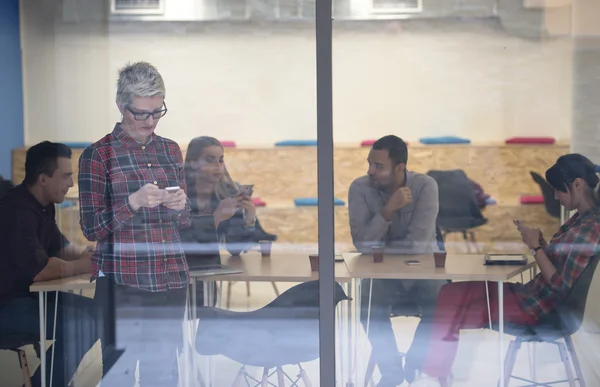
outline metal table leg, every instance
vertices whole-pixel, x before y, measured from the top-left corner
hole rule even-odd
[[[499,323],[499,359],[500,369],[499,386],[504,387],[506,384],[504,372],[504,311],[503,288],[503,281],[498,281],[498,301]]]
[[[41,387],[46,387],[46,322],[46,292],[40,291],[38,295],[39,301],[39,309],[40,331],[40,359],[41,381]]]

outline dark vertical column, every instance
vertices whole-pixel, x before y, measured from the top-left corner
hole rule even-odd
[[[335,386],[335,327],[334,296],[334,205],[333,198],[334,192],[333,175],[332,90],[332,5],[331,0],[316,0],[316,39],[317,111],[318,167],[318,230],[319,258],[320,298],[320,386]]]

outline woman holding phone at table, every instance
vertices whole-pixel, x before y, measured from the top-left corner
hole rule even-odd
[[[230,252],[237,253],[246,249],[250,244],[265,240],[276,241],[276,236],[265,232],[256,218],[256,208],[253,202],[251,186],[243,186],[234,182],[228,172],[224,160],[224,149],[220,141],[212,137],[202,136],[193,139],[188,146],[185,159],[185,176],[188,183],[188,195],[190,202],[192,215],[212,215],[219,240],[224,240],[228,246],[233,245]]]
[[[220,141],[212,137],[202,136],[193,139],[188,146],[185,159],[185,176],[188,186],[188,195],[190,202],[192,221],[192,226],[182,234],[182,242],[204,245],[201,249],[208,251],[218,251],[220,242],[225,242],[228,251],[233,255],[238,255],[259,241],[275,241],[277,236],[264,231],[256,217],[256,208],[253,202],[251,186],[245,186],[235,183],[227,171],[224,160],[224,149]],[[203,286],[197,286],[197,306],[203,306]],[[219,258],[214,254],[206,257]]]
[[[508,283],[504,285],[504,322],[534,326],[543,322],[567,296],[570,290],[590,261],[592,257],[600,252],[600,177],[596,174],[594,162],[579,154],[568,154],[560,157],[554,165],[546,171],[546,179],[555,190],[555,196],[566,209],[578,211],[547,242],[539,229],[525,225],[518,220],[514,221],[523,241],[533,255],[540,270],[539,274],[526,284]],[[458,345],[459,330],[485,328],[489,323],[485,283],[468,281],[445,285],[440,291],[434,316],[434,321],[426,358],[422,369],[423,375],[410,385],[416,387],[435,386],[449,387],[451,369]],[[498,287],[490,282],[488,286],[492,323],[498,323]]]

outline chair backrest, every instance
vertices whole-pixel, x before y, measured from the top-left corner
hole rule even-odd
[[[198,314],[207,321],[214,320],[270,320],[274,321],[283,320],[306,319],[318,319],[320,310],[319,307],[319,281],[315,280],[298,284],[287,290],[280,295],[273,301],[262,308],[247,312],[234,312],[214,307],[206,307],[198,310]],[[334,283],[334,307],[340,302],[346,300],[350,300],[339,283]]]
[[[530,171],[530,174],[533,179],[539,186],[541,190],[544,200],[544,204],[547,212],[552,216],[556,218],[560,218],[560,202],[554,196],[554,190],[550,184],[540,175],[534,171]]]
[[[319,280],[306,282],[301,283],[287,290],[263,308],[299,307],[319,307]],[[348,300],[348,297],[339,283],[335,282],[334,285],[334,306],[344,300]]]
[[[558,317],[565,333],[572,334],[579,330],[584,317],[585,309],[590,287],[595,274],[596,268],[600,259],[600,255],[594,255],[578,278],[565,299],[558,305],[557,310]]]
[[[271,320],[318,319],[320,310],[319,307],[319,281],[315,280],[298,284],[287,290],[270,303],[259,309],[249,312],[239,313],[236,318],[245,318],[254,319]],[[334,307],[340,302],[344,300],[349,300],[340,284],[336,282],[334,285]]]
[[[477,202],[473,188],[470,181],[463,170],[449,170],[445,171],[431,170],[427,174],[436,180],[438,186],[439,196],[439,208],[438,219],[449,218],[461,218],[484,219]]]

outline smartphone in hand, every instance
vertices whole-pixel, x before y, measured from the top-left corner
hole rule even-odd
[[[239,185],[239,195],[252,196],[253,192],[253,189],[254,185],[252,184],[248,185]]]
[[[181,189],[180,188],[179,186],[171,186],[173,187],[168,187],[164,189],[170,194],[172,194],[177,192]]]

